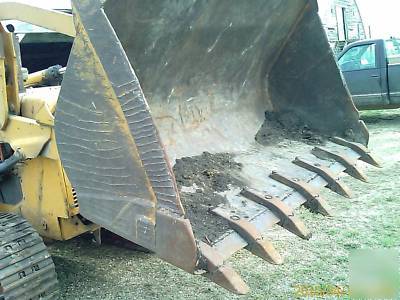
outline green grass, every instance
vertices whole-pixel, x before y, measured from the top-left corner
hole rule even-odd
[[[354,191],[355,197],[351,199],[344,198],[326,190],[323,195],[333,209],[335,215],[328,218],[313,214],[302,207],[297,213],[313,232],[313,238],[309,241],[304,241],[277,226],[266,234],[285,258],[285,264],[281,266],[274,266],[267,263],[243,250],[234,255],[230,261],[234,268],[238,270],[252,290],[248,295],[240,297],[227,292],[201,277],[194,277],[163,262],[153,255],[134,252],[110,246],[97,247],[85,240],[79,239],[63,243],[56,243],[50,246],[50,252],[54,256],[61,285],[63,299],[293,299],[298,298],[295,293],[298,286],[315,286],[321,289],[328,289],[334,286],[345,287],[349,285],[349,253],[357,249],[400,249],[400,170],[398,161],[400,157],[400,139],[395,138],[399,133],[400,111],[362,112],[362,118],[369,122],[371,134],[371,146],[384,163],[384,169],[369,168],[367,172],[370,182],[366,184],[349,177],[344,178],[345,183]],[[337,299],[333,296],[323,299]]]

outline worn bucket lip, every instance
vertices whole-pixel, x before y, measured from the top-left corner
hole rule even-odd
[[[233,230],[229,230],[224,234],[210,244],[226,259],[227,259],[241,249],[246,247],[248,243]],[[255,225],[256,228],[261,232],[265,232],[275,224],[279,222],[279,220],[269,209],[257,204],[261,209],[261,211],[253,215],[249,216],[248,221]],[[277,190],[280,190],[279,198],[294,210],[304,204],[305,200],[298,192],[289,188],[289,193],[287,187],[282,186]],[[328,183],[318,175],[314,173],[313,175],[308,175],[307,182],[314,187],[319,190],[327,185]],[[339,177],[339,174],[343,172],[346,168],[338,162],[325,162],[325,164],[333,173]],[[350,149],[345,149],[344,153],[350,158],[356,160],[361,156]],[[287,172],[283,174],[291,174]]]

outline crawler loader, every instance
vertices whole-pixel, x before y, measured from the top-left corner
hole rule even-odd
[[[359,161],[380,166],[367,149],[368,133],[343,82],[317,13],[317,3],[313,0],[198,1],[82,0],[72,0],[73,16],[17,3],[0,3],[0,20],[16,19],[75,37],[61,86],[36,87],[23,81],[17,41],[13,35],[2,27],[0,37],[0,173],[1,177],[0,210],[0,292],[3,299],[56,298],[57,281],[53,263],[40,236],[50,239],[67,240],[88,232],[100,239],[102,228],[149,250],[167,262],[190,273],[203,276],[234,293],[245,294],[249,288],[227,261],[231,255],[243,248],[272,264],[281,264],[284,260],[265,233],[273,226],[279,225],[306,241],[312,234],[293,211],[301,205],[325,216],[332,213],[319,192],[324,186],[345,197],[351,197],[351,192],[338,177],[344,172],[362,181],[367,180]]]

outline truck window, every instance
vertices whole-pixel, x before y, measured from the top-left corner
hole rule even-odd
[[[338,63],[341,70],[344,71],[354,71],[358,70],[376,68],[376,44],[370,44],[368,45],[362,45],[351,48],[340,58]]]
[[[387,40],[385,43],[386,52],[388,64],[400,64],[400,40],[396,39],[390,39],[392,40]]]

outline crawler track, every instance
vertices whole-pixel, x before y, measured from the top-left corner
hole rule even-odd
[[[0,284],[1,288],[0,295],[0,300],[19,299],[57,299],[58,291],[58,283],[54,264],[50,256],[42,239],[26,220],[19,216],[7,213],[0,213]]]

